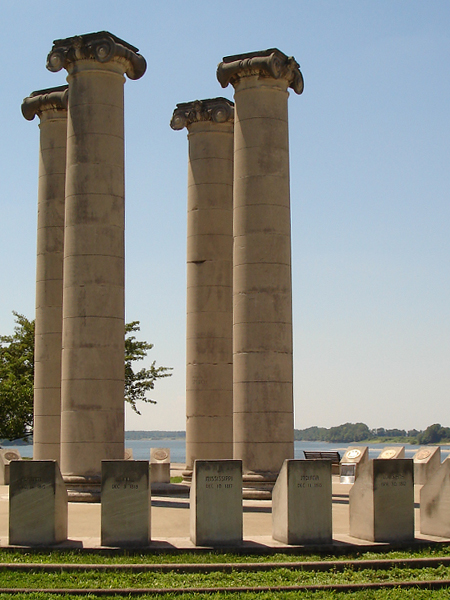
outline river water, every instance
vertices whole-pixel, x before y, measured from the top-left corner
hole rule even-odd
[[[125,440],[125,447],[133,449],[133,459],[150,459],[150,448],[170,448],[171,463],[184,463],[186,458],[185,447],[185,440]],[[316,451],[338,451],[342,457],[346,450],[350,446],[364,446],[368,444],[345,444],[321,442],[316,442],[296,441],[294,444],[294,458],[299,459],[304,459],[303,450]],[[369,444],[369,458],[376,458],[385,446],[402,446],[402,444]],[[411,459],[420,446],[405,444],[405,457]],[[32,446],[19,446],[18,449],[22,456],[28,457],[32,457]],[[450,446],[441,446],[442,460],[446,458],[450,452]]]

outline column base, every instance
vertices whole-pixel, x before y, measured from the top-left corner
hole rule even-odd
[[[190,485],[192,483],[193,471],[192,469],[186,468],[183,472],[182,470],[183,483]]]
[[[278,476],[278,472],[248,472],[243,474],[243,498],[247,499],[268,500],[272,500],[272,491]]]
[[[101,501],[101,477],[99,476],[86,477],[76,476],[62,476],[67,489],[69,502],[80,502],[97,503]]]

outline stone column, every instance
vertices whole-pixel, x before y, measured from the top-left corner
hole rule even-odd
[[[64,214],[68,91],[67,86],[35,91],[22,102],[22,115],[28,120],[33,120],[37,114],[40,120],[37,253],[35,335],[34,423],[33,436],[33,460],[60,460],[61,394],[62,301],[63,289],[63,262]]]
[[[297,94],[303,91],[303,81],[298,63],[275,48],[265,51],[227,57],[218,65],[217,77],[223,88],[231,83],[235,90],[234,179],[233,343],[234,413],[234,458],[243,460],[244,485],[267,488],[274,482],[284,460],[293,457],[293,402],[291,254],[287,90],[290,86]]]
[[[61,445],[61,469],[72,499],[81,500],[97,499],[100,489],[101,459],[123,459],[124,451],[124,119],[123,96],[124,73],[131,79],[139,79],[146,70],[145,59],[137,53],[138,49],[107,32],[99,32],[55,41],[47,60],[47,68],[54,73],[64,68],[68,71],[69,96],[67,149],[64,260]]]
[[[188,183],[187,251],[187,347],[186,351],[187,369],[186,394],[186,464],[185,479],[191,480],[194,461],[198,459],[231,459],[233,454],[232,422],[233,418],[232,375],[232,257],[233,235],[232,225],[233,181],[233,103],[223,97],[176,105],[170,126],[177,131],[187,127],[189,146]]]

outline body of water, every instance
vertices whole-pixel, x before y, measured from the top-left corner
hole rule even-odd
[[[170,448],[171,463],[184,463],[186,459],[185,446],[185,440],[125,440],[125,447],[133,449],[133,458],[137,460],[142,459],[146,460],[150,458],[150,448]],[[316,451],[338,451],[342,457],[349,446],[364,446],[368,444],[335,444],[324,442],[316,442],[296,441],[294,444],[294,457],[297,459],[304,459],[303,450]],[[369,444],[369,458],[376,458],[385,446],[402,446],[402,444]],[[411,459],[420,446],[405,444],[405,457]],[[32,446],[25,445],[16,447],[23,457],[32,457]],[[441,446],[442,461],[450,454],[450,446]]]

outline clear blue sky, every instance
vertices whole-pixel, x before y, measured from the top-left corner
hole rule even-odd
[[[290,0],[283,2],[229,0],[225,3],[139,0],[97,3],[84,0],[44,5],[26,0],[3,3],[0,36],[2,59],[2,115],[0,199],[1,207],[0,333],[13,332],[12,310],[34,317],[35,257],[38,154],[38,123],[24,121],[20,111],[21,100],[34,90],[64,84],[65,74],[46,72],[45,61],[54,39],[106,29],[139,48],[149,65],[141,81],[126,81],[126,319],[141,321],[142,337],[155,345],[148,358],[175,369],[173,377],[158,384],[153,395],[159,404],[145,407],[141,419],[127,413],[127,429],[184,429],[185,367],[186,204],[187,148],[186,132],[173,132],[168,125],[176,103],[223,95],[232,99],[232,89],[221,90],[214,73],[223,56],[274,47],[298,59],[305,79],[305,94],[289,98],[290,126],[294,320],[295,405],[296,427],[331,426],[348,421],[364,421],[371,427],[424,428],[435,421],[450,426],[450,235],[450,3],[446,0]]]

